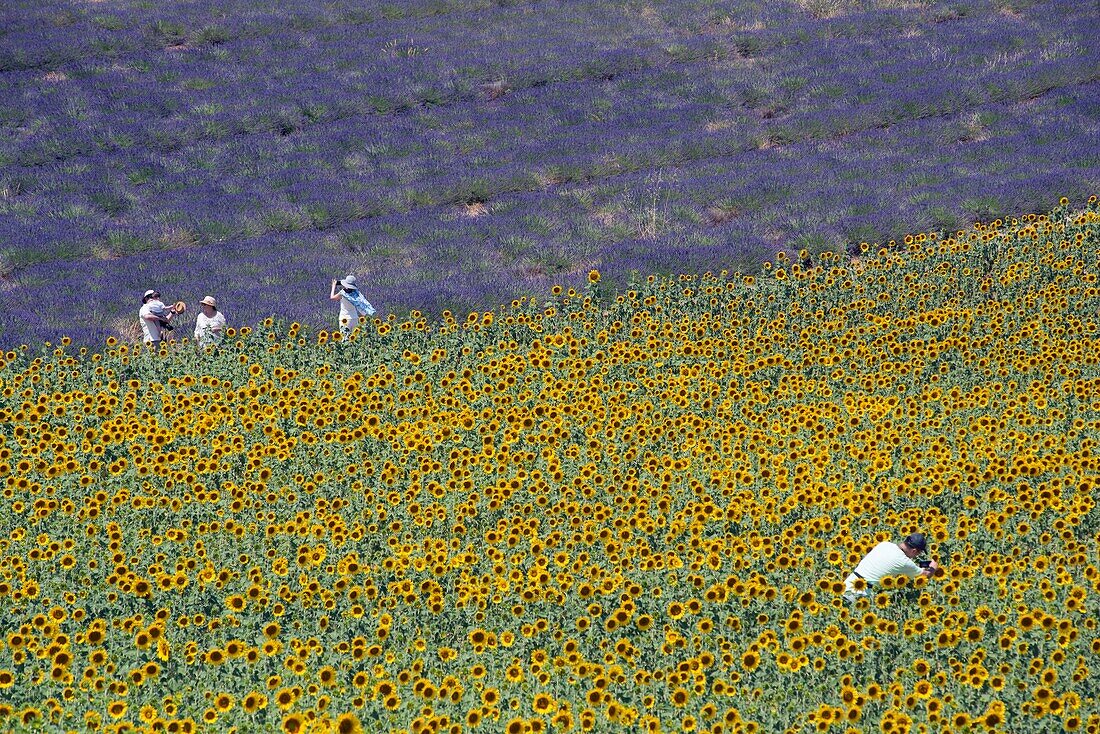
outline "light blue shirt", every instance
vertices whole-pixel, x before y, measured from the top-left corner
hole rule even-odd
[[[370,303],[357,289],[352,291],[344,290],[341,295],[350,302],[355,308],[358,315],[363,316],[373,316],[377,311]]]

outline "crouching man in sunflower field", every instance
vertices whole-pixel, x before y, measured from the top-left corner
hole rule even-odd
[[[905,575],[913,579],[919,576],[933,577],[939,567],[935,560],[917,560],[928,549],[924,534],[912,533],[899,543],[884,541],[880,543],[864,556],[855,569],[845,580],[845,591],[843,596],[850,604],[861,598],[870,596],[883,577],[894,575]]]

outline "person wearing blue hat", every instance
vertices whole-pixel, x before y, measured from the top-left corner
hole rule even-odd
[[[852,604],[859,598],[870,596],[883,577],[894,575],[904,575],[910,578],[933,577],[939,567],[935,560],[918,560],[927,550],[927,541],[922,533],[912,533],[899,543],[884,541],[878,544],[864,556],[855,569],[845,580],[844,598]]]

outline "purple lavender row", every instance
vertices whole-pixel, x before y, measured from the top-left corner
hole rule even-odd
[[[997,111],[987,111],[956,122],[957,135],[963,138],[968,136],[987,137],[995,132],[999,126],[999,121],[1003,116]],[[1077,118],[1065,115],[1063,110],[1057,109],[1058,118],[1047,121],[1048,126],[1057,125],[1059,120],[1063,128],[1060,134],[1072,136],[1077,135],[1086,140],[1095,127],[1088,115]],[[35,238],[58,241],[63,241],[61,225],[56,219],[47,218],[39,220],[40,226],[34,230]],[[300,203],[314,190],[318,199],[332,198],[332,190],[326,187],[309,188],[293,187],[294,179],[286,179],[287,188],[291,189],[289,194]],[[199,198],[195,205],[197,209],[207,215],[216,211],[222,193],[214,191],[209,201]],[[178,218],[182,218],[187,210],[187,198],[180,202]],[[1027,115],[1034,116],[1042,112],[1042,108],[1037,109],[1032,104]],[[185,239],[180,241],[181,245],[196,244]],[[265,193],[262,189],[256,192],[257,198]],[[291,162],[296,165],[301,162],[293,157]],[[940,141],[932,141],[932,145],[937,145]],[[94,181],[89,181],[87,185],[91,187]],[[189,192],[188,197],[192,196],[195,192]],[[264,174],[270,177],[271,171]],[[993,127],[993,131],[985,129]]]
[[[490,24],[501,25],[515,24],[517,18],[554,20],[553,15],[567,10],[565,25],[586,26],[612,17],[618,26],[627,14],[636,15],[634,8],[530,0],[503,5],[493,0],[456,0],[386,4],[335,2],[322,5],[307,1],[278,3],[245,2],[172,4],[168,3],[118,2],[98,8],[74,8],[70,3],[39,3],[20,0],[0,9],[4,32],[0,37],[0,74],[12,69],[53,70],[84,66],[87,61],[127,62],[137,57],[146,62],[165,48],[215,46],[227,50],[242,42],[260,42],[266,52],[283,44],[284,37],[305,35],[326,41],[358,38],[375,33],[435,33],[458,27],[464,35]],[[643,18],[651,33],[664,26],[680,37],[689,33],[741,37],[748,51],[809,39],[850,37],[913,25],[914,21],[931,24],[1004,12],[1003,4],[984,0],[960,1],[947,6],[875,7],[848,10],[837,17],[822,17],[780,4],[691,2],[681,1],[648,3]],[[1044,4],[1051,10],[1073,3],[1061,0]],[[794,24],[801,24],[795,36],[787,30]]]
[[[258,27],[250,25],[234,29],[228,22],[243,23],[240,16],[227,14],[226,37],[215,43],[189,42],[189,35],[182,35],[173,46],[158,41],[155,30],[135,29],[128,26],[109,32],[95,26],[86,30],[94,37],[89,45],[72,29],[59,30],[46,39],[9,34],[1,48],[9,55],[29,57],[5,64],[0,55],[0,69],[69,70],[64,63],[50,63],[56,57],[79,69],[85,57],[107,64],[120,61],[129,66],[161,62],[195,51],[195,56],[223,59],[231,66],[244,60],[251,64],[256,57],[281,57],[294,50],[301,53],[308,64],[318,60],[330,71],[343,67],[360,69],[367,65],[404,60],[415,68],[437,72],[455,50],[467,49],[470,62],[478,57],[490,65],[517,56],[530,62],[533,55],[552,60],[587,43],[589,56],[593,50],[591,43],[598,38],[596,50],[626,44],[647,45],[655,35],[653,25],[629,23],[630,11],[611,5],[544,1],[501,8],[492,3],[458,4],[453,13],[426,16],[420,13],[364,24],[329,24],[322,18],[305,18],[285,11]],[[520,47],[535,36],[548,42],[538,54]],[[409,47],[417,37],[433,39],[433,52]],[[184,22],[162,17],[156,24],[181,27]],[[112,52],[94,52],[105,43],[117,46]]]
[[[698,126],[723,113],[724,106],[691,104],[666,93],[648,97],[646,71],[622,77],[618,91],[601,96],[609,110],[592,116],[592,100],[565,95],[558,88],[516,94],[476,139],[489,144],[469,155],[440,156],[439,150],[462,151],[462,140],[447,139],[449,131],[474,125],[484,111],[474,104],[452,109],[426,132],[413,120],[401,117],[392,130],[380,126],[364,131],[352,121],[304,132],[290,144],[263,135],[230,141],[228,148],[207,144],[187,150],[191,156],[159,160],[165,177],[130,144],[105,164],[61,166],[55,197],[32,171],[19,180],[19,168],[10,173],[20,191],[39,185],[41,202],[25,196],[20,211],[37,220],[43,210],[59,213],[72,225],[68,231],[51,228],[65,251],[78,254],[96,247],[115,251],[156,246],[160,240],[178,238],[214,239],[336,223],[418,205],[492,196],[535,186],[541,178],[582,178],[736,153],[762,139],[781,143],[802,137],[825,137],[917,116],[940,113],[990,101],[982,95],[1036,94],[1055,84],[1077,81],[1092,68],[1071,58],[1050,58],[1031,71],[1033,77],[1004,80],[1000,71],[989,90],[975,90],[968,75],[957,73],[945,84],[937,69],[924,70],[929,83],[914,73],[906,77],[921,94],[889,94],[859,85],[858,72],[833,72],[831,86],[813,67],[797,67],[785,78],[798,80],[763,110],[774,119],[764,121],[748,111],[723,121],[735,134],[698,136]],[[157,224],[119,229],[118,216],[132,210],[167,211],[174,214],[157,217]],[[340,201],[339,190],[358,203],[302,215],[312,196],[325,202]],[[349,149],[362,171],[325,171],[323,163],[338,155],[347,162]],[[717,95],[717,80],[705,80],[679,97]],[[844,108],[850,94],[834,100],[834,89],[852,86],[867,103]],[[13,242],[9,255],[16,263],[55,255],[49,252],[29,254]],[[174,222],[190,207],[203,211],[212,223]],[[113,166],[127,171],[127,179],[104,186],[102,172]],[[382,154],[357,157],[354,146],[365,133],[373,137],[366,147]],[[645,145],[640,135],[623,135],[620,130],[641,130],[648,136],[649,154],[637,154]],[[515,118],[541,106],[552,113],[531,120]],[[215,187],[204,183],[203,168],[220,181]],[[71,201],[73,192],[89,192],[87,201]],[[921,45],[910,51],[919,58],[927,50]],[[159,185],[147,186],[144,179],[155,176]],[[544,163],[543,169],[529,167],[532,160]],[[42,242],[41,232],[33,232],[33,241]],[[749,87],[732,90],[745,97]],[[270,168],[255,165],[267,159]]]
[[[442,164],[431,170],[427,165],[403,182],[397,165],[391,177],[381,170],[317,172],[315,160],[289,151],[276,159],[285,168],[250,171],[251,175],[226,176],[206,187],[199,178],[174,190],[164,184],[149,186],[156,198],[136,204],[114,203],[103,190],[102,169],[93,166],[79,175],[66,177],[67,185],[57,188],[62,200],[50,206],[47,192],[22,194],[13,197],[29,208],[35,203],[58,212],[72,206],[73,218],[32,217],[22,260],[55,258],[67,244],[73,257],[85,254],[74,243],[104,238],[98,252],[110,254],[141,248],[192,246],[229,237],[254,236],[267,231],[310,229],[328,230],[347,219],[362,219],[423,205],[489,200],[511,191],[542,188],[537,173],[560,183],[599,180],[626,172],[692,164],[695,156],[702,160],[732,156],[753,148],[803,139],[829,138],[819,134],[819,120],[785,122],[784,134],[762,134],[759,129],[744,137],[727,136],[716,140],[678,142],[671,125],[656,140],[625,136],[599,160],[600,151],[582,146],[556,154],[553,145],[542,149],[544,166],[534,171],[510,168],[506,156],[465,156],[466,169],[457,172]],[[126,230],[118,226],[119,217],[102,216],[100,230],[89,229],[79,215],[92,213],[95,207],[125,206],[134,210],[151,209],[153,201],[172,216],[153,219],[153,224]],[[959,137],[997,135],[1007,123],[999,113],[986,110],[965,113],[955,121]],[[1088,118],[1062,117],[1057,122],[1061,134],[1087,139],[1093,129]],[[8,252],[19,253],[19,221],[13,217]],[[70,191],[85,192],[86,198],[73,205],[64,199]],[[41,247],[42,241],[58,243],[52,251]],[[410,157],[405,170],[415,170],[416,157]],[[360,159],[346,154],[339,157],[350,163]]]
[[[253,323],[271,314],[317,327],[329,326],[328,304],[318,295],[317,274],[357,270],[367,292],[390,312],[487,306],[520,295],[543,293],[553,282],[580,282],[589,267],[599,267],[609,280],[622,283],[633,273],[744,269],[780,248],[838,248],[863,234],[897,236],[918,226],[952,229],[968,219],[1021,211],[1031,202],[1049,206],[1062,193],[1084,199],[1080,179],[1100,181],[1100,163],[1071,138],[1058,139],[1059,127],[1033,124],[1020,114],[1011,133],[997,139],[955,120],[921,120],[908,127],[877,130],[860,140],[822,141],[746,153],[724,166],[714,162],[659,180],[650,175],[621,176],[618,189],[605,183],[570,188],[567,193],[524,193],[494,205],[489,215],[477,218],[425,216],[423,212],[387,216],[331,232],[266,235],[246,248],[227,246],[133,256],[89,264],[48,264],[19,272],[19,287],[5,294],[5,310],[14,317],[0,336],[0,343],[33,343],[67,334],[92,345],[124,331],[135,310],[125,296],[155,280],[165,293],[216,292],[238,323]],[[43,297],[56,288],[87,294],[96,309],[64,324],[40,307]],[[1039,101],[1064,114],[1084,116],[1096,107],[1096,88],[1073,99],[1058,97]],[[1086,162],[1082,168],[1050,165],[1055,158]],[[713,219],[698,207],[705,202],[720,204]],[[657,223],[651,230],[648,214],[652,204]],[[994,170],[982,171],[983,160]]]
[[[19,80],[37,82],[38,90],[22,90],[22,83],[10,81],[9,95],[28,95],[10,114],[42,124],[38,136],[48,143],[37,147],[30,140],[1,154],[11,161],[33,164],[127,145],[167,151],[202,139],[220,139],[253,131],[290,133],[315,122],[449,100],[477,90],[481,82],[499,75],[514,87],[576,77],[604,77],[666,62],[669,57],[705,58],[715,40],[705,36],[622,36],[607,28],[617,17],[600,24],[585,17],[584,32],[556,34],[526,28],[542,41],[532,50],[528,32],[519,33],[511,46],[499,40],[500,25],[474,23],[473,33],[484,26],[480,39],[448,22],[439,29],[419,28],[420,37],[432,37],[433,49],[418,48],[411,34],[399,47],[354,35],[303,45],[302,38],[255,38],[228,53],[223,47],[192,54],[160,54],[148,68],[113,64],[90,68],[77,86],[38,76]],[[975,15],[962,22],[932,26],[933,38],[888,52],[903,54],[894,63],[919,62],[935,57],[936,49],[995,48],[1016,43],[1017,39],[1079,26],[1074,20],[1083,10],[1073,4],[1056,6],[1006,31]],[[788,48],[772,62],[785,69],[793,62],[808,66],[817,46],[808,54]],[[812,24],[794,24],[784,29],[791,39],[808,38]],[[631,47],[631,51],[602,50],[608,37]],[[848,37],[841,42],[827,37],[845,51],[849,67],[853,60]],[[279,74],[255,73],[254,64],[262,59],[265,68],[279,69]],[[390,39],[400,28],[387,28],[381,38]],[[552,22],[538,14],[551,28],[573,26]],[[475,51],[492,48],[484,62]],[[872,50],[877,59],[889,58],[880,48]],[[66,116],[78,118],[66,129],[63,124]],[[49,114],[33,114],[40,102]],[[77,92],[74,99],[64,98],[70,88]]]
[[[309,0],[292,0],[275,4],[258,2],[180,3],[113,2],[108,6],[74,7],[72,3],[15,1],[0,7],[0,22],[4,32],[0,37],[0,72],[19,70],[56,70],[92,59],[115,61],[139,57],[158,50],[186,45],[220,45],[239,39],[283,33],[323,32],[327,30],[406,20],[414,22],[437,16],[462,15],[498,5],[494,0],[413,0],[399,4],[330,2],[320,5]],[[515,4],[534,5],[539,0],[516,0]]]

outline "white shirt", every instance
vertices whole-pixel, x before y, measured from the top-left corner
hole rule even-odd
[[[220,343],[224,335],[226,320],[223,312],[217,311],[210,318],[203,313],[197,314],[194,337],[200,347],[205,347]]]
[[[139,318],[143,331],[145,343],[152,343],[161,341],[162,337],[161,321],[156,318],[150,318],[156,316],[166,316],[166,310],[164,304],[158,299],[152,299],[143,305],[139,312]]]
[[[353,303],[347,297],[341,297],[339,301],[340,305],[340,310],[339,321],[341,329],[351,330],[357,326],[359,317],[358,313]]]
[[[846,590],[852,591],[857,578],[861,577],[870,585],[876,585],[886,576],[903,574],[911,578],[915,578],[921,574],[921,569],[912,559],[908,557],[896,543],[888,541],[883,541],[874,547],[860,562],[853,573],[845,580]]]

